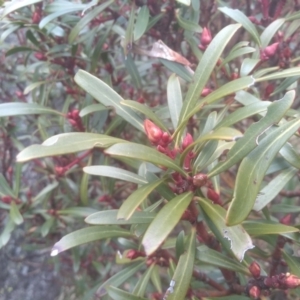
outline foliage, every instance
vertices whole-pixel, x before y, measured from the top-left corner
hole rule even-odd
[[[299,14],[293,1],[251,2],[232,10],[230,0],[217,3],[197,0],[160,2],[150,1],[82,1],[7,1],[2,11],[3,41],[12,36],[17,38],[18,46],[10,46],[8,41],[1,46],[6,56],[2,88],[6,103],[0,104],[4,157],[2,161],[3,174],[0,178],[1,209],[5,214],[4,229],[0,237],[1,247],[6,244],[13,229],[24,222],[30,235],[47,238],[48,244],[53,243],[52,257],[70,248],[74,271],[85,270],[92,280],[85,283],[85,290],[93,282],[94,286],[83,298],[118,299],[250,299],[285,290],[290,298],[299,296],[300,270],[297,247],[300,243],[297,198],[300,192],[296,189],[300,158],[297,149],[300,123],[297,81],[300,75],[299,58]],[[13,79],[18,89],[12,98],[9,79]],[[15,69],[10,66],[12,58],[20,64]],[[33,190],[32,181],[37,180],[37,188]],[[120,268],[112,268],[113,260]],[[80,222],[84,217],[88,227]],[[36,228],[29,231],[34,221]],[[12,164],[17,150],[16,163]],[[30,180],[32,171],[36,175]]]

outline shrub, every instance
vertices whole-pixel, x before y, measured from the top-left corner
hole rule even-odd
[[[88,3],[75,5],[65,1],[49,3],[43,11],[41,1],[37,1],[33,12],[25,7],[23,13],[32,21],[25,34],[29,42],[43,48],[34,54],[39,63],[30,67],[44,79],[28,86],[26,91],[35,89],[38,96],[29,101],[2,104],[1,116],[25,114],[54,114],[53,120],[41,116],[35,124],[44,143],[27,146],[16,156],[19,163],[32,160],[44,170],[48,183],[42,192],[53,204],[50,210],[44,210],[44,223],[40,230],[44,236],[56,226],[73,223],[69,233],[56,242],[52,249],[51,256],[86,243],[100,241],[82,267],[93,266],[100,274],[101,282],[92,290],[99,299],[177,299],[257,299],[282,289],[291,298],[300,294],[295,288],[300,285],[299,263],[296,246],[300,243],[297,222],[298,204],[290,198],[300,195],[296,189],[299,164],[299,155],[296,149],[300,123],[296,93],[300,69],[297,65],[299,13],[292,3],[261,1],[261,4],[248,2],[246,15],[240,3],[239,10],[224,6],[219,8],[204,1],[181,1],[160,4],[152,1]],[[22,167],[16,167],[19,176],[7,181],[8,169],[2,178],[3,196],[7,204],[2,207],[10,210],[4,233],[21,222],[27,203],[10,186],[20,175]],[[60,113],[52,91],[52,81],[56,83],[56,93],[61,82],[69,98]],[[89,226],[79,229],[75,221],[63,214],[86,216],[85,221]],[[19,15],[7,5],[3,14],[8,16],[7,27],[12,31],[12,19]],[[6,55],[37,49],[23,45],[8,51]],[[102,267],[107,260],[109,268],[113,257],[120,268],[103,271]],[[33,215],[39,213],[40,205],[29,205]],[[64,118],[68,120],[74,132],[62,126]],[[45,102],[44,90],[48,88],[50,96]],[[69,12],[84,10],[84,16]],[[126,20],[126,31],[121,27]]]

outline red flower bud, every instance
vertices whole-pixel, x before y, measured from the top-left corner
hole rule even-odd
[[[213,90],[210,89],[205,87],[202,91],[201,94],[202,97],[205,97],[213,91]]]
[[[146,119],[144,122],[144,127],[146,132],[147,138],[148,136],[149,141],[155,144],[158,144],[161,139],[162,135],[163,135],[163,131],[156,125],[152,122],[150,120]]]
[[[280,219],[280,223],[284,224],[285,225],[290,225],[291,223],[291,216],[292,216],[291,214],[287,214],[287,215],[283,217]]]
[[[206,184],[208,180],[207,175],[203,173],[200,173],[193,176],[193,184],[198,187],[202,187],[202,186],[206,185]]]
[[[278,43],[274,43],[266,47],[263,51],[263,56],[264,54],[267,58],[267,59],[274,56],[276,53],[279,43],[277,42]]]
[[[254,278],[256,278],[256,279],[260,277],[261,268],[260,268],[259,264],[253,261],[249,267],[249,270]]]
[[[260,291],[261,292],[259,288],[256,286],[252,286],[249,291],[249,294],[252,299],[259,299],[260,295]]]
[[[299,287],[300,285],[300,278],[297,277],[297,276],[287,273],[286,272],[285,277],[282,281],[283,281],[283,284],[282,288],[290,288],[290,289]]]
[[[203,46],[207,46],[211,42],[212,38],[210,31],[205,27],[204,26],[201,36],[201,40],[200,38],[201,43]]]
[[[183,138],[182,146],[182,150],[185,150],[188,146],[194,142],[193,138],[191,134],[187,133],[184,139]]]
[[[161,144],[162,146],[166,146],[172,141],[171,137],[167,132],[163,132],[162,136],[161,137]]]
[[[37,60],[46,61],[47,59],[47,57],[43,54],[45,53],[37,52],[34,54],[35,58],[39,59]]]
[[[132,249],[131,249],[127,252],[126,257],[132,260],[133,259],[135,259],[142,256],[143,258],[145,255],[145,253],[144,252]]]
[[[213,203],[221,205],[220,198],[219,194],[214,190],[210,188],[204,187],[205,186],[201,187],[201,191],[204,197],[211,200]]]

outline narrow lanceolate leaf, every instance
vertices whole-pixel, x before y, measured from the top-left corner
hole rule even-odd
[[[84,15],[84,17],[80,19],[80,20],[72,29],[69,35],[68,39],[70,44],[72,44],[85,26],[86,26],[106,8],[113,3],[113,0],[112,0],[105,2],[89,11],[88,13]]]
[[[133,35],[134,28],[135,14],[135,4],[133,3],[132,2],[130,16],[128,22],[124,40],[124,52],[125,56],[127,56],[129,51],[132,49]]]
[[[116,224],[120,225],[133,224],[150,224],[156,215],[156,213],[143,211],[135,211],[129,220],[121,219],[116,218],[118,214],[118,210],[106,210],[104,211],[100,211],[92,214],[88,216],[85,220],[86,223],[93,225],[112,225]]]
[[[104,296],[107,292],[109,287],[118,287],[128,279],[138,272],[145,264],[144,260],[143,262],[136,262],[131,264],[127,267],[123,269],[111,277],[103,283],[101,285],[98,289],[96,293],[97,296],[100,297]]]
[[[270,181],[259,193],[255,201],[254,205],[253,210],[258,211],[262,210],[263,208],[275,198],[284,187],[294,176],[297,172],[298,170],[292,167],[282,171],[279,175]]]
[[[53,247],[51,252],[51,256],[55,256],[59,253],[74,247],[80,245],[90,242],[108,238],[119,237],[128,237],[126,238],[132,237],[132,234],[128,231],[118,227],[96,226],[92,226],[94,227],[89,227],[78,230],[66,235],[57,242]]]
[[[195,255],[196,251],[196,231],[193,227],[190,235],[187,240],[186,245],[186,249],[185,253],[181,255],[174,273],[170,286],[167,291],[165,295],[165,300],[184,300],[187,292],[189,288],[194,266]]]
[[[241,26],[240,24],[235,24],[233,25],[229,25],[222,29],[215,37],[207,48],[196,70],[193,78],[193,82],[189,88],[186,96],[183,105],[180,116],[180,122],[186,118],[189,113],[195,106],[199,98],[201,93],[207,82],[223,50],[233,35]]]
[[[11,205],[10,209],[10,213],[9,214],[12,221],[17,225],[18,225],[22,224],[24,220],[20,212],[18,206],[14,203],[16,202],[13,202],[9,205]]]
[[[284,24],[285,20],[285,19],[281,18],[283,19],[277,19],[267,26],[260,36],[261,44],[262,48],[264,48],[268,46],[273,37],[278,31],[280,27]]]
[[[137,18],[134,28],[134,41],[135,41],[142,37],[142,36],[145,32],[147,29],[148,24],[149,20],[149,16],[150,16],[148,7],[146,5],[142,7],[139,12]]]
[[[233,128],[223,127],[219,128],[212,132],[210,132],[199,137],[195,142],[191,144],[185,149],[181,155],[180,159],[180,163],[182,164],[187,154],[193,147],[202,143],[205,141],[210,140],[223,140],[234,141],[238,138],[242,137],[242,136],[241,132]]]
[[[297,153],[295,149],[291,144],[287,143],[280,149],[280,152],[279,152],[285,160],[289,162],[292,166],[298,169],[300,169],[300,157],[298,153]]]
[[[223,85],[219,88],[211,93],[207,96],[203,98],[199,101],[194,106],[190,107],[190,109],[186,114],[184,118],[180,122],[176,130],[173,135],[175,136],[186,124],[191,117],[198,112],[199,112],[204,104],[210,104],[220,99],[225,96],[249,87],[253,85],[254,85],[255,81],[253,77],[252,76],[248,76],[246,77],[239,78],[237,79],[229,82]]]
[[[132,143],[119,143],[121,144],[116,144],[105,150],[105,153],[111,155],[115,157],[126,157],[152,163],[158,165],[164,166],[179,172],[185,176],[185,173],[172,159],[165,155],[152,148],[140,144]]]
[[[273,234],[277,234],[275,235],[293,232],[299,232],[299,229],[295,227],[284,225],[283,224],[270,221],[263,220],[260,220],[256,221],[247,221],[243,222],[243,226],[246,231],[251,235],[254,236],[266,235]]]
[[[134,183],[139,184],[145,184],[148,182],[144,178],[134,173],[120,168],[108,166],[88,166],[83,168],[83,171],[91,175],[102,176],[114,178]]]
[[[140,296],[144,296],[146,288],[147,288],[150,278],[155,266],[155,264],[151,264],[151,266],[147,268],[147,269],[144,274],[140,277],[137,283],[132,292],[133,295]]]
[[[176,129],[178,124],[179,117],[182,106],[182,96],[180,84],[178,77],[174,74],[172,74],[169,79],[168,81],[167,88],[167,92],[168,106],[170,113],[171,119],[173,126],[174,129]]]
[[[244,15],[241,11],[237,9],[233,9],[226,7],[220,7],[222,8],[217,8],[225,14],[227,15],[238,23],[242,24],[243,26],[248,32],[252,37],[256,43],[256,44],[260,45],[260,38],[255,26],[249,19],[246,15]]]
[[[13,190],[12,190],[7,181],[5,177],[1,174],[0,175],[0,196],[9,196],[13,198],[15,197]]]
[[[108,295],[114,300],[148,300],[145,298],[133,295],[130,293],[124,291],[113,286],[110,286],[108,289]]]
[[[124,119],[133,126],[142,131],[144,131],[143,123],[140,117],[130,109],[120,104],[123,98],[116,93],[112,88],[102,81],[96,77],[80,69],[75,76],[74,80],[75,80],[77,84],[81,87],[88,93],[101,103],[106,106],[110,106],[114,108],[117,114]]]
[[[24,103],[14,102],[12,103],[4,103],[0,104],[0,117],[4,117],[20,115],[42,114],[54,114],[62,116],[63,115],[62,113],[47,107],[40,105],[36,103]]]
[[[279,122],[286,112],[291,106],[293,102],[295,97],[295,91],[290,91],[280,100],[272,103],[268,108],[267,114],[260,121],[255,123],[250,126],[241,139],[239,139],[227,154],[227,159],[223,162],[219,163],[207,176],[212,177],[222,172],[237,163],[241,160],[257,146],[259,136],[265,132],[270,126]]]
[[[289,268],[289,272],[293,273],[292,274],[297,276],[300,277],[300,258],[298,257],[293,256],[289,254],[285,251],[284,250],[282,251],[283,257]]]
[[[4,9],[3,9],[1,14],[0,17],[3,18],[7,15],[23,7],[27,6],[40,2],[42,2],[42,0],[28,0],[26,1],[10,1],[10,3],[7,3]],[[1,3],[3,3],[2,1]]]
[[[249,269],[235,260],[234,260],[230,258],[224,254],[216,251],[205,246],[201,246],[197,248],[196,256],[197,258],[197,262],[199,262],[206,265],[206,264],[220,268],[222,268],[238,272],[242,272],[244,274],[248,275],[250,274]]]
[[[123,105],[131,108],[138,111],[143,114],[148,118],[150,119],[158,126],[162,129],[166,131],[168,131],[167,127],[165,125],[150,108],[145,105],[135,101],[129,100],[124,100],[120,102]]]
[[[300,119],[295,119],[284,124],[276,129],[264,138],[259,144],[248,156],[243,159],[238,171],[234,193],[232,201],[227,212],[226,223],[230,226],[241,223],[247,217],[253,207],[259,191],[264,176],[268,168],[271,164],[274,158],[280,149],[295,132],[296,132],[300,125]]]
[[[221,237],[223,236],[223,240],[220,240],[221,243],[226,245],[228,242],[224,239],[228,239],[230,243],[230,248],[232,252],[239,261],[243,260],[245,252],[248,250],[253,248],[254,246],[250,237],[245,230],[243,226],[239,225],[228,227],[225,223],[226,210],[222,206],[212,204],[211,201],[201,198],[199,198],[199,202],[201,207],[204,211],[209,219],[213,224],[217,231],[215,234]]]
[[[129,220],[132,215],[133,215],[135,211],[153,190],[157,187],[164,182],[164,179],[160,179],[150,183],[146,184],[135,191],[127,198],[121,206],[118,213],[117,218],[118,219],[120,219]]]
[[[300,67],[294,67],[288,69],[272,73],[255,79],[256,82],[259,82],[271,80],[275,80],[283,78],[298,76],[300,75]]]
[[[142,243],[146,252],[148,256],[157,250],[157,249],[167,237],[174,228],[179,221],[182,215],[190,203],[193,196],[191,192],[188,192],[177,196],[167,203],[159,212],[155,218],[149,226],[143,238]]]
[[[127,142],[127,141],[105,135],[92,133],[65,133],[63,134],[55,135],[46,140],[40,145],[32,145],[26,148],[20,152],[17,156],[17,161],[22,162],[37,158],[45,157],[49,156],[60,155],[82,151],[94,148],[94,147],[105,148],[110,146],[115,143]]]

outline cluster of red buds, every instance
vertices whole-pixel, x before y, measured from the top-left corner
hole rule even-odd
[[[170,189],[176,194],[181,194],[187,191],[194,191],[199,187],[204,197],[211,200],[216,204],[221,205],[220,198],[219,194],[214,190],[211,181],[208,179],[206,174],[201,173],[197,174],[192,177],[188,177],[186,178],[181,174],[175,171],[172,175],[173,182],[170,182],[169,185]],[[194,141],[192,135],[189,133],[187,133],[182,142],[180,149],[176,149],[170,148],[170,144],[172,141],[172,139],[168,132],[163,132],[162,129],[149,120],[146,119],[144,122],[144,127],[149,141],[156,147],[159,152],[163,153],[173,159],[174,159],[178,153],[181,153],[191,145]],[[195,156],[194,150],[190,150],[186,155],[183,163],[183,167],[185,171],[190,172],[192,169],[192,161]]]
[[[79,115],[79,110],[76,109],[69,112],[68,112],[66,116],[69,122],[77,131],[84,132],[85,130],[84,126],[81,119]]]
[[[270,58],[274,57],[277,52],[278,47],[279,43],[277,42],[275,43],[274,43],[268,46],[264,49],[260,51],[260,59],[263,61],[269,60]]]
[[[36,52],[34,55],[36,59],[40,60],[41,61],[47,61],[47,57],[44,53],[40,52]]]
[[[283,273],[268,277],[266,276],[261,276],[261,268],[256,262],[252,262],[248,270],[252,273],[253,279],[249,281],[248,285],[246,289],[246,293],[253,299],[259,299],[262,292],[268,293],[269,289],[279,289],[283,290],[296,288],[300,286],[300,279],[296,276],[289,273]]]
[[[32,15],[32,23],[34,24],[38,24],[41,20],[43,15],[43,11],[42,6],[43,5],[39,4],[35,6],[35,10]]]
[[[6,195],[5,195],[0,198],[3,203],[8,204],[12,204],[10,203],[14,201],[17,205],[22,203],[19,199],[15,199],[10,196]]]
[[[158,250],[153,254],[147,257],[147,259],[146,264],[149,266],[153,264],[156,264],[161,266],[168,267],[169,266],[168,255],[166,251],[164,250]],[[131,249],[127,252],[126,257],[127,258],[133,260],[138,258],[141,257],[146,257],[146,253],[144,251],[140,251],[135,249]]]
[[[201,37],[200,39],[200,43],[198,47],[202,50],[204,51],[210,43],[212,39],[211,32],[210,34],[209,28],[208,30],[205,26],[202,31]]]

